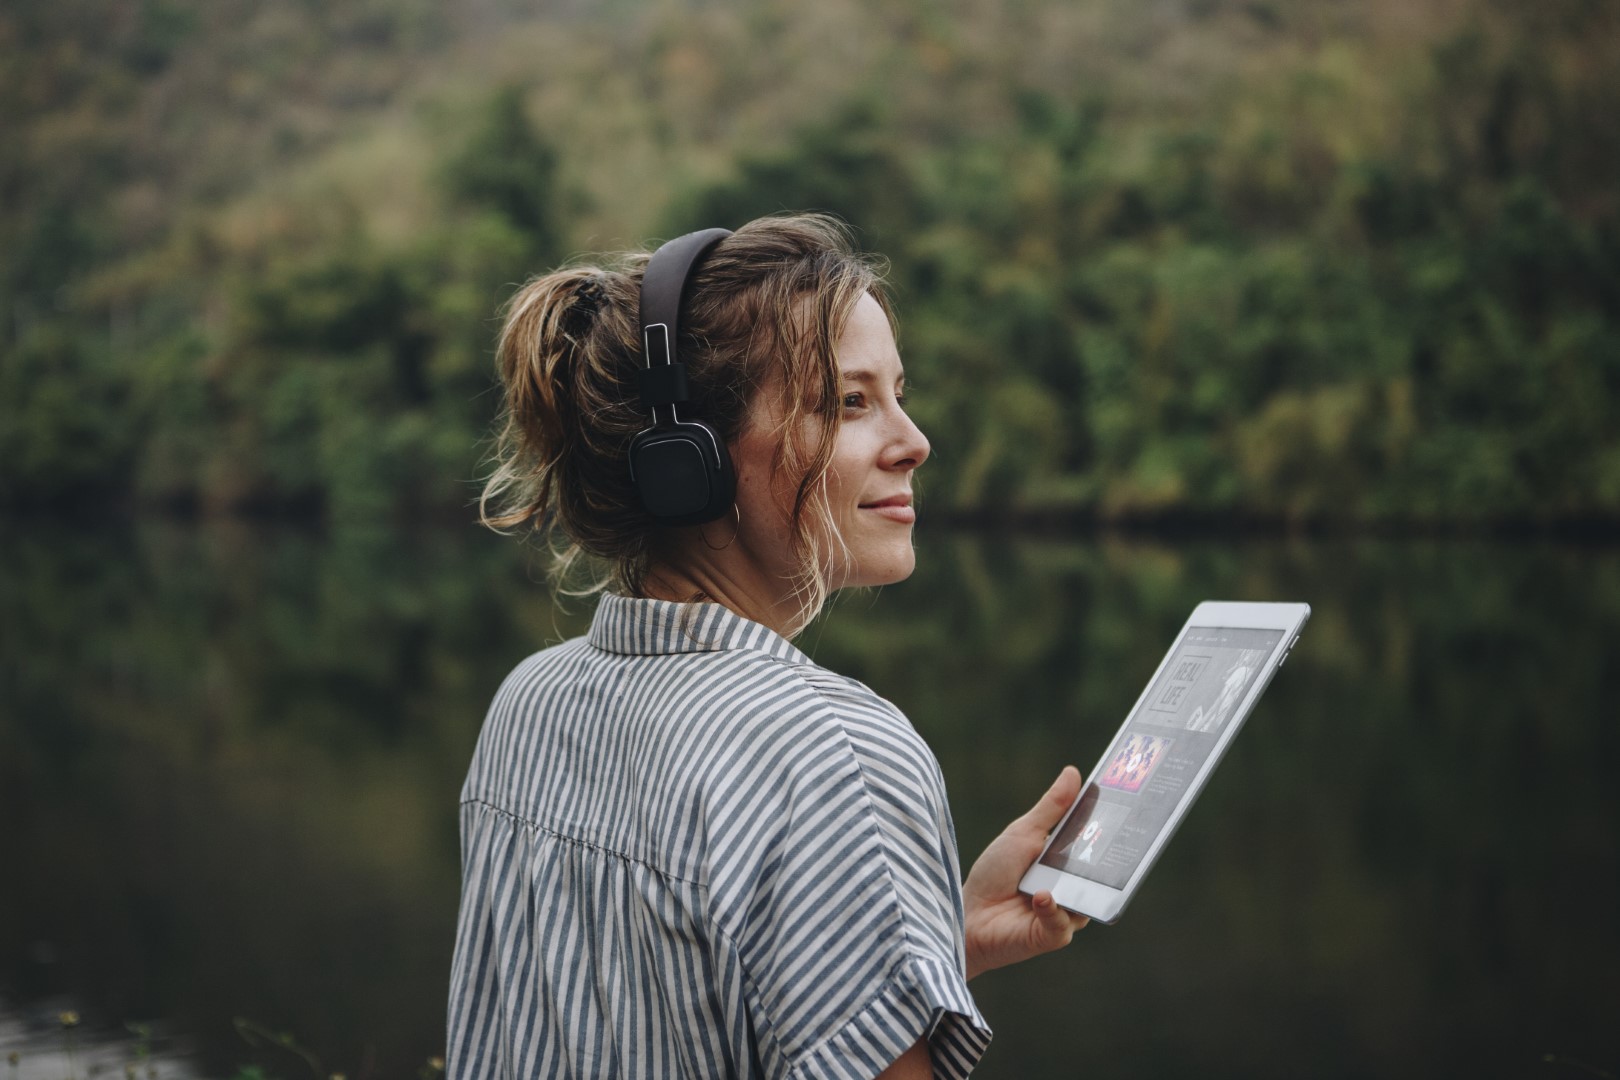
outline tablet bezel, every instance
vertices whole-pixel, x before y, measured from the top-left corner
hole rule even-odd
[[[1051,832],[1041,852],[1020,883],[1020,891],[1030,895],[1048,889],[1060,906],[1108,924],[1117,920],[1175,832],[1276,671],[1282,666],[1310,615],[1310,605],[1301,603],[1206,601],[1197,606],[1181,628],[1114,735],[1107,741],[1097,764],[1088,775],[1080,797]],[[1214,746],[1124,886],[1116,888],[1045,865],[1039,862],[1105,766],[1108,753],[1116,744],[1192,628],[1284,630],[1265,662],[1263,669],[1237,707]]]

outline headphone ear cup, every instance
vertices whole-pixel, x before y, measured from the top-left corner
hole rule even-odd
[[[629,456],[631,471],[645,510],[662,525],[693,525],[715,520],[729,512],[735,500],[735,472],[723,440],[709,426],[698,421],[682,421],[672,425],[650,429],[637,435],[631,444]]]

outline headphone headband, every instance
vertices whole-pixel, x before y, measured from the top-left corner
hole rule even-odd
[[[689,279],[696,263],[731,232],[716,228],[686,234],[664,244],[654,253],[643,273],[640,291],[640,320],[645,365],[641,378],[641,401],[652,409],[656,420],[659,408],[686,402],[689,397],[685,365],[678,360],[681,308]]]

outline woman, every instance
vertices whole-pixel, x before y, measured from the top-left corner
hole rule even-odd
[[[534,279],[511,300],[496,354],[507,401],[496,471],[484,493],[487,524],[543,530],[560,539],[559,573],[584,555],[611,571],[589,634],[535,654],[515,668],[494,699],[462,795],[463,889],[449,1008],[451,1077],[964,1076],[990,1038],[965,983],[975,974],[1063,946],[1085,921],[1015,886],[1080,788],[1072,767],[985,851],[964,883],[936,759],[901,713],[861,684],[818,667],[790,643],[835,589],[896,583],[913,571],[911,481],[930,445],[904,410],[903,377],[880,276],[833,219],[807,215],[759,219],[725,237],[695,265],[679,307],[679,348],[696,411],[730,450],[736,489],[722,518],[695,525],[659,525],[638,495],[628,457],[650,414],[637,389],[644,362],[639,293],[648,255],[628,255],[610,268],[579,266]]]

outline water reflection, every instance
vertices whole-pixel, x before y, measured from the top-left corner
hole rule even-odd
[[[975,987],[999,1034],[981,1075],[1391,1075],[1544,1073],[1543,1053],[1616,1069],[1620,800],[1607,775],[1617,741],[1605,678],[1620,628],[1620,557],[1611,551],[1533,545],[1045,542],[928,536],[912,583],[843,600],[801,641],[821,662],[864,680],[906,708],[941,756],[964,851],[975,851],[1069,760],[1089,769],[1192,605],[1205,598],[1305,599],[1316,609],[1303,641],[1136,903],[1117,927],[1089,929],[1070,952],[986,977]],[[441,1049],[445,980],[457,892],[455,797],[488,696],[517,658],[586,625],[589,604],[558,613],[530,560],[508,542],[469,530],[339,535],[161,525],[124,532],[38,529],[0,535],[0,993],[19,1017],[66,1002],[103,1028],[154,1017],[188,1038],[199,1073],[225,1077],[251,1059],[291,1077],[311,1070],[247,1046],[232,1024],[240,1016],[292,1033],[329,1068],[357,1076],[410,1076]]]

